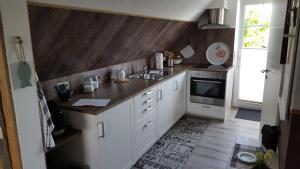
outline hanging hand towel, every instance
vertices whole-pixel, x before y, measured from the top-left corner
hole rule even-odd
[[[52,131],[53,131],[55,126],[54,125],[52,121],[51,116],[47,103],[45,96],[42,89],[41,85],[39,81],[37,81],[37,89],[39,102],[40,108],[41,118],[42,124],[42,128],[44,143],[44,147],[47,151],[50,148],[55,147],[55,143],[52,135]]]

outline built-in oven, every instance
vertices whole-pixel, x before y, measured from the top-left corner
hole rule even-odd
[[[193,103],[197,103],[210,105],[221,106],[223,107],[225,103],[225,99],[226,77],[226,72],[212,71],[193,71],[191,75],[190,76],[190,88],[190,102]]]

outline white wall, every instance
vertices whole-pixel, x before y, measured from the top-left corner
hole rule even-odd
[[[13,79],[11,79],[11,83],[13,87],[12,91],[14,106],[16,117],[19,141],[20,142],[21,156],[23,164],[23,169],[42,169],[46,168],[45,165],[44,155],[42,145],[41,129],[39,117],[39,112],[37,98],[36,87],[34,86],[23,88],[19,88],[19,82],[15,75],[16,69],[16,65],[20,62],[17,55],[15,42],[14,37],[18,35],[22,37],[24,41],[24,48],[27,59],[31,64],[33,70],[33,57],[31,46],[31,39],[30,35],[28,18],[26,2],[25,0],[1,0],[0,3],[1,14],[3,26],[4,36],[6,51],[10,74]]]
[[[96,10],[105,11],[110,11],[123,13],[142,16],[147,16],[151,17],[168,19],[184,21],[197,21],[202,14],[205,10],[207,5],[209,5],[212,0],[157,0],[90,0],[86,1],[82,0],[77,1],[71,0],[28,0],[34,2],[50,4],[55,5],[61,5],[65,6]],[[233,27],[235,26],[235,19],[237,3],[237,0],[228,0],[228,6],[229,8],[227,16],[227,24]]]
[[[39,111],[36,90],[36,86],[23,88],[19,88],[19,82],[16,73],[16,66],[19,62],[14,39],[15,36],[21,36],[24,41],[25,53],[28,61],[31,65],[31,67],[34,71],[33,57],[27,9],[25,0],[0,0],[1,18],[2,16],[5,45],[11,80],[13,99],[16,116],[18,132],[20,142],[21,154],[24,169],[42,169],[46,168],[45,165],[44,155],[42,145],[42,140],[39,117]],[[205,8],[212,0],[187,0],[183,1],[165,0],[82,0],[34,0],[34,2],[47,3],[55,5],[60,5],[104,11],[112,11],[137,15],[186,21],[197,21],[199,17],[203,12]],[[235,26],[235,12],[237,0],[229,0],[229,8],[227,19],[229,25]]]

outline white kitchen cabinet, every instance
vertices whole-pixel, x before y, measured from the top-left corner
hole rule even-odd
[[[160,137],[169,129],[173,126],[176,122],[186,111],[186,76],[185,78],[186,73],[184,72],[158,85],[157,90],[157,119],[158,127],[157,134],[158,132],[158,137]]]
[[[103,169],[125,169],[130,168],[133,162],[132,153],[131,155],[132,147],[132,114],[133,116],[132,109],[132,99],[122,103],[102,113],[97,116],[97,122],[99,151],[100,155]]]
[[[173,126],[176,122],[186,111],[186,78],[184,72],[146,90],[130,99],[119,104],[97,115],[73,111],[65,110],[65,119],[68,124],[82,131],[82,137],[67,145],[64,151],[64,158],[72,164],[78,164],[87,166],[91,169],[129,169],[165,132]]]
[[[156,87],[152,87],[154,88],[148,89],[146,90],[134,97],[134,105],[135,109],[134,126],[135,131],[134,135],[134,145],[133,147],[134,159],[137,160],[155,143],[157,137],[156,136]]]
[[[173,124],[172,122],[175,117],[174,109],[173,96],[173,82],[172,80],[168,80],[158,85],[157,90],[157,126],[158,130],[157,131],[158,137],[161,137]]]
[[[85,165],[92,169],[129,169],[133,164],[132,146],[134,137],[133,132],[134,132],[133,125],[134,118],[133,103],[133,99],[130,99],[105,111],[97,115],[93,115],[72,111],[65,111],[65,120],[73,127],[82,130],[82,137],[70,145],[65,156],[69,161],[71,163]]]
[[[173,78],[173,98],[174,102],[173,104],[175,108],[174,112],[175,110],[176,118],[173,120],[177,121],[181,116],[185,114],[186,110],[186,72],[184,72],[178,75]]]

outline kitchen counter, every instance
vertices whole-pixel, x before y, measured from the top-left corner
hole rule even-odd
[[[210,70],[203,68],[192,68],[196,65],[192,64],[183,64],[173,67],[167,67],[163,69],[170,74],[158,80],[152,80],[132,79],[128,82],[120,83],[113,82],[107,83],[102,84],[99,89],[91,93],[76,93],[72,96],[72,100],[64,102],[61,101],[57,103],[63,108],[76,111],[93,115],[99,114],[112,107],[137,95],[145,90],[154,86],[166,80],[187,70],[195,70],[218,71],[227,71],[232,67],[229,67],[223,70],[216,70],[212,69]],[[71,105],[80,99],[112,99],[107,106],[103,107],[84,106],[82,107],[74,107]]]
[[[77,111],[84,113],[95,115],[99,114],[112,107],[137,95],[143,91],[156,85],[168,79],[189,69],[194,66],[191,64],[184,64],[182,65],[178,65],[174,67],[168,67],[164,68],[164,71],[167,71],[169,75],[164,77],[159,80],[152,80],[132,79],[128,82],[120,83],[113,82],[107,83],[102,84],[99,89],[91,93],[76,93],[72,96],[72,100],[63,102],[61,101],[57,103],[61,106],[66,109]],[[80,99],[112,99],[107,106],[103,107],[86,106],[80,107],[74,107],[71,105]]]

